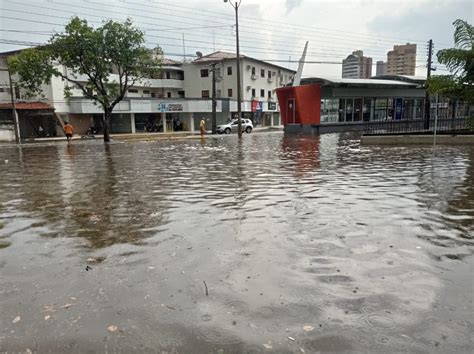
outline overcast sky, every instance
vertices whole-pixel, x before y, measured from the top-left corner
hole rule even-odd
[[[426,75],[426,43],[431,37],[435,44],[435,50],[452,46],[453,27],[452,22],[459,17],[474,23],[474,1],[456,0],[329,0],[325,1],[309,0],[242,0],[239,12],[242,53],[263,60],[275,60],[276,64],[296,69],[298,63],[290,62],[300,58],[305,41],[309,41],[307,61],[324,63],[305,63],[304,76],[341,76],[341,62],[350,52],[360,49],[375,62],[379,60],[386,60],[386,53],[394,44],[417,43],[417,75]],[[59,0],[46,1],[24,0],[12,1],[0,0],[0,51],[8,51],[47,41],[53,31],[61,31],[65,23],[74,15],[85,18],[95,26],[105,19],[123,20],[128,16],[134,20],[135,24],[146,32],[147,47],[160,45],[170,58],[182,60],[185,52],[189,61],[197,51],[207,54],[215,50],[235,51],[235,17],[233,8],[222,0],[206,1],[182,0],[178,1],[164,0],[153,1]],[[439,73],[444,69],[438,65]]]

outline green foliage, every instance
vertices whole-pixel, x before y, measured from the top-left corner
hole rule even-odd
[[[68,82],[68,86],[65,92],[66,99],[71,96],[71,88],[77,88],[81,90],[84,96],[101,105],[106,116],[110,117],[112,111],[116,104],[122,100],[129,88],[142,79],[155,75],[160,69],[161,48],[149,49],[145,47],[144,33],[133,25],[130,19],[124,22],[106,21],[101,27],[95,28],[89,26],[86,20],[75,17],[67,24],[63,33],[53,35],[48,44],[40,47],[25,50],[10,59],[8,63],[9,67],[13,73],[18,73],[19,79],[19,86],[25,89],[31,95],[36,95],[41,92],[41,85],[50,82],[52,76],[59,77]]]
[[[438,61],[446,66],[452,75],[438,75],[431,77],[428,83],[429,92],[432,94],[438,93],[449,97],[458,97],[470,101],[474,100],[474,27],[464,20],[458,19],[452,24],[455,26],[454,39],[455,47],[441,50],[437,54]]]

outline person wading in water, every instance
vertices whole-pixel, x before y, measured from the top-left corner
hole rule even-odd
[[[65,132],[68,143],[69,144],[70,144],[72,139],[73,133],[73,126],[68,122],[66,122],[64,126],[64,132]]]
[[[203,117],[200,122],[200,133],[202,137],[205,133],[205,121]]]

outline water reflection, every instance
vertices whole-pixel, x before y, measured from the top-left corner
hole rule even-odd
[[[45,304],[70,302],[70,296],[81,299],[76,305],[85,327],[59,321],[59,327],[72,328],[71,339],[79,333],[98,344],[112,322],[124,327],[118,349],[145,343],[151,348],[207,351],[225,350],[240,352],[269,341],[282,352],[292,352],[296,348],[276,345],[284,338],[296,336],[302,348],[307,351],[351,348],[355,351],[431,351],[431,343],[440,332],[441,316],[425,322],[439,302],[446,281],[440,273],[440,268],[454,285],[463,285],[452,274],[473,252],[474,186],[474,152],[472,147],[447,147],[437,150],[435,158],[428,147],[362,147],[354,135],[288,136],[281,134],[250,134],[240,143],[235,136],[186,141],[125,143],[105,145],[99,142],[23,147],[21,159],[17,148],[0,149],[0,161],[9,160],[8,165],[1,165],[0,194],[0,239],[1,290],[1,310],[14,319],[19,301],[40,313]],[[446,324],[453,338],[449,347],[461,352],[469,342],[467,300],[446,299],[465,327]],[[34,329],[21,338],[42,338],[44,318],[33,319]],[[84,276],[85,261],[92,256],[106,258]],[[414,346],[399,333],[412,333],[423,340]],[[167,334],[167,345],[153,334],[156,327]],[[208,283],[210,296],[203,294],[203,279]],[[309,325],[319,329],[304,333],[302,328]],[[117,312],[126,313],[126,325]],[[83,328],[98,326],[92,334]],[[11,319],[3,327],[11,331]],[[91,311],[102,316],[87,316]],[[21,343],[20,338],[7,343]]]

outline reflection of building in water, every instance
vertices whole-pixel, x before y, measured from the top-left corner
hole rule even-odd
[[[320,141],[321,137],[318,135],[310,135],[292,136],[284,135],[282,141],[282,146],[281,159],[289,159],[294,161],[295,172],[297,176],[301,176],[308,172],[319,169],[321,164],[320,157]]]

